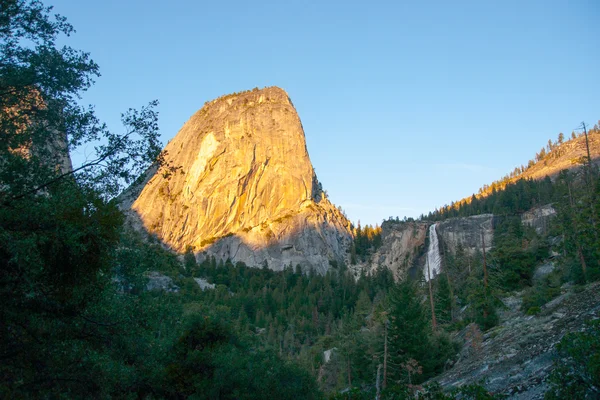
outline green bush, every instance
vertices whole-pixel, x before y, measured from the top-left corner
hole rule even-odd
[[[561,294],[560,283],[560,277],[559,273],[552,273],[551,275],[540,281],[533,287],[526,291],[525,295],[523,297],[523,302],[521,306],[521,310],[525,310],[528,315],[532,315],[529,310],[538,310],[534,313],[539,313],[541,306],[545,305],[549,301]]]
[[[584,332],[569,333],[557,344],[558,356],[554,364],[554,369],[550,375],[549,380],[551,388],[545,395],[546,400],[569,399],[573,400],[598,398],[600,391],[600,320],[595,320],[587,323]]]

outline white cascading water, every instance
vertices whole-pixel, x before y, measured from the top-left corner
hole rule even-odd
[[[425,281],[429,281],[429,277],[433,278],[440,273],[441,267],[441,260],[439,248],[439,243],[436,230],[436,224],[432,224],[429,229],[429,244],[424,272]]]

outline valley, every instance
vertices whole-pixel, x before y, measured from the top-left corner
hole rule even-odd
[[[302,366],[331,398],[358,398],[408,396],[415,390],[428,396],[443,396],[441,391],[467,394],[468,390],[520,399],[540,399],[557,388],[553,382],[558,354],[556,346],[567,333],[585,331],[588,321],[597,319],[600,303],[593,294],[599,272],[596,253],[598,244],[589,235],[599,205],[587,179],[596,179],[600,134],[596,126],[588,132],[594,170],[585,164],[586,136],[574,135],[570,140],[548,144],[547,152],[524,168],[490,185],[484,185],[479,193],[416,219],[389,218],[379,227],[352,225],[328,199],[309,162],[300,122],[286,93],[277,87],[227,95],[209,103],[187,123],[166,149],[179,169],[173,176],[154,169],[147,174],[143,184],[124,192],[122,206],[140,236],[150,235],[184,259],[183,266],[158,269],[187,301],[223,310],[240,331],[254,334],[261,345]],[[277,151],[299,151],[300,155],[277,156]],[[174,292],[167,287],[153,286],[155,292]],[[277,172],[277,177],[269,177],[269,168]],[[295,174],[303,163],[306,171]],[[304,181],[297,191],[294,182]],[[586,270],[577,262],[584,259]],[[195,281],[207,282],[198,288]],[[278,136],[287,143],[282,148]]]
[[[478,45],[454,55],[445,30],[429,38],[418,23],[412,30],[428,40],[401,51],[395,48],[415,39],[396,28],[431,15],[431,9],[397,23],[404,10],[384,11],[390,33],[372,22],[362,31],[345,12],[364,22],[364,14],[346,8],[293,10],[281,3],[284,13],[259,23],[260,15],[279,11],[253,4],[242,12],[229,4],[225,19],[210,10],[221,5],[139,5],[132,19],[121,19],[130,3],[108,10],[103,2],[83,27],[87,40],[99,40],[109,79],[121,78],[107,97],[111,107],[162,88],[165,99],[120,113],[120,127],[103,122],[86,96],[101,73],[89,54],[65,45],[75,28],[39,0],[9,0],[0,3],[0,399],[274,399],[385,400],[600,399],[600,126],[583,124],[569,135],[555,134],[532,159],[475,192],[416,217],[392,216],[374,225],[350,221],[342,207],[333,203],[315,171],[309,153],[331,164],[327,174],[332,185],[379,186],[358,209],[383,210],[378,197],[411,195],[404,184],[431,166],[422,164],[403,176],[396,159],[432,159],[430,152],[443,147],[439,162],[453,151],[497,160],[498,154],[483,147],[511,140],[465,133],[462,149],[459,134],[474,120],[483,119],[492,133],[536,117],[538,110],[568,125],[582,110],[559,113],[576,100],[551,94],[548,82],[538,82],[541,92],[519,100],[524,85],[543,73],[532,68],[503,80],[494,64],[529,56],[529,49],[511,57],[485,51],[501,46],[477,31],[455,40]],[[214,97],[198,109],[198,98],[251,80],[262,83],[277,79],[296,88],[298,107],[284,89],[273,85]],[[356,46],[368,52],[336,66],[328,64],[344,49],[353,54]],[[109,37],[127,44],[127,54],[104,50]],[[471,53],[479,55],[454,70],[444,63],[446,56],[456,61]],[[162,22],[140,30],[139,22],[159,12]],[[189,108],[196,110],[177,132],[170,129]],[[135,30],[115,39],[112,34],[130,23]],[[429,23],[427,34],[453,19],[441,12],[443,24]],[[430,79],[436,95],[420,93]],[[500,38],[516,27],[503,21]],[[323,12],[343,25],[317,20]],[[308,143],[328,143],[308,149],[306,134],[315,130]],[[504,39],[512,51],[522,39]],[[102,34],[92,30],[95,19],[102,21]],[[128,45],[143,37],[143,51]],[[474,18],[453,28],[467,28],[480,19]],[[378,82],[389,64],[394,74]],[[376,166],[365,179],[360,167]],[[419,184],[431,193],[430,176]],[[298,112],[308,115],[307,133]],[[460,165],[480,172],[486,165]],[[542,58],[545,70],[553,67],[544,53]],[[395,33],[381,50],[375,45]],[[413,56],[422,47],[438,49]],[[322,24],[336,31],[323,36]],[[508,143],[515,149],[529,138]],[[189,33],[207,26],[204,36]],[[296,69],[279,63],[291,58]],[[141,84],[129,85],[152,70]],[[311,24],[294,24],[294,16]],[[413,209],[399,206],[395,214]],[[563,41],[553,40],[552,51]]]

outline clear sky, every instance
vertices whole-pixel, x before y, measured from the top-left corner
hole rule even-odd
[[[71,46],[90,52],[103,73],[94,87],[84,95],[84,102],[94,104],[99,117],[118,130],[120,113],[131,107],[138,107],[158,98],[162,139],[166,143],[204,102],[228,93],[274,85],[287,90],[303,122],[311,161],[331,200],[345,210],[352,221],[374,224],[389,216],[417,216],[476,192],[480,186],[499,178],[532,158],[539,149],[562,131],[567,135],[583,121],[594,125],[600,118],[600,0],[541,1],[513,0],[490,1],[264,1],[45,0],[73,24],[78,32],[67,41]]]

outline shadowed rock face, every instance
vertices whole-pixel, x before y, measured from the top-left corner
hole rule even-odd
[[[485,243],[486,251],[491,250],[493,241],[493,214],[482,214],[461,218],[451,218],[438,223],[438,233],[448,250],[455,254],[459,244],[468,252],[472,254],[477,250],[481,251],[482,247],[482,232]]]
[[[272,269],[280,269],[291,263],[326,271],[330,260],[344,260],[351,241],[350,223],[324,195],[308,156],[302,124],[286,92],[276,87],[229,95],[209,102],[186,123],[177,135],[166,147],[168,163],[181,168],[172,175],[165,170],[150,170],[141,185],[130,188],[123,198],[122,206],[132,211],[130,215],[136,226],[158,236],[166,244],[180,253],[190,248],[200,257],[214,255],[219,258],[245,262],[251,266],[261,266],[266,261]]]
[[[550,223],[552,219],[556,216],[556,210],[550,205],[545,205],[538,207],[534,208],[522,214],[521,219],[523,224],[529,226],[533,227],[538,234],[547,234],[550,228]]]
[[[380,266],[383,266],[391,270],[396,278],[403,278],[408,274],[410,269],[416,266],[419,258],[425,250],[425,244],[427,233],[430,223],[426,222],[403,222],[385,221],[382,225],[382,246],[364,263],[360,264],[360,269],[365,269],[372,272]]]

